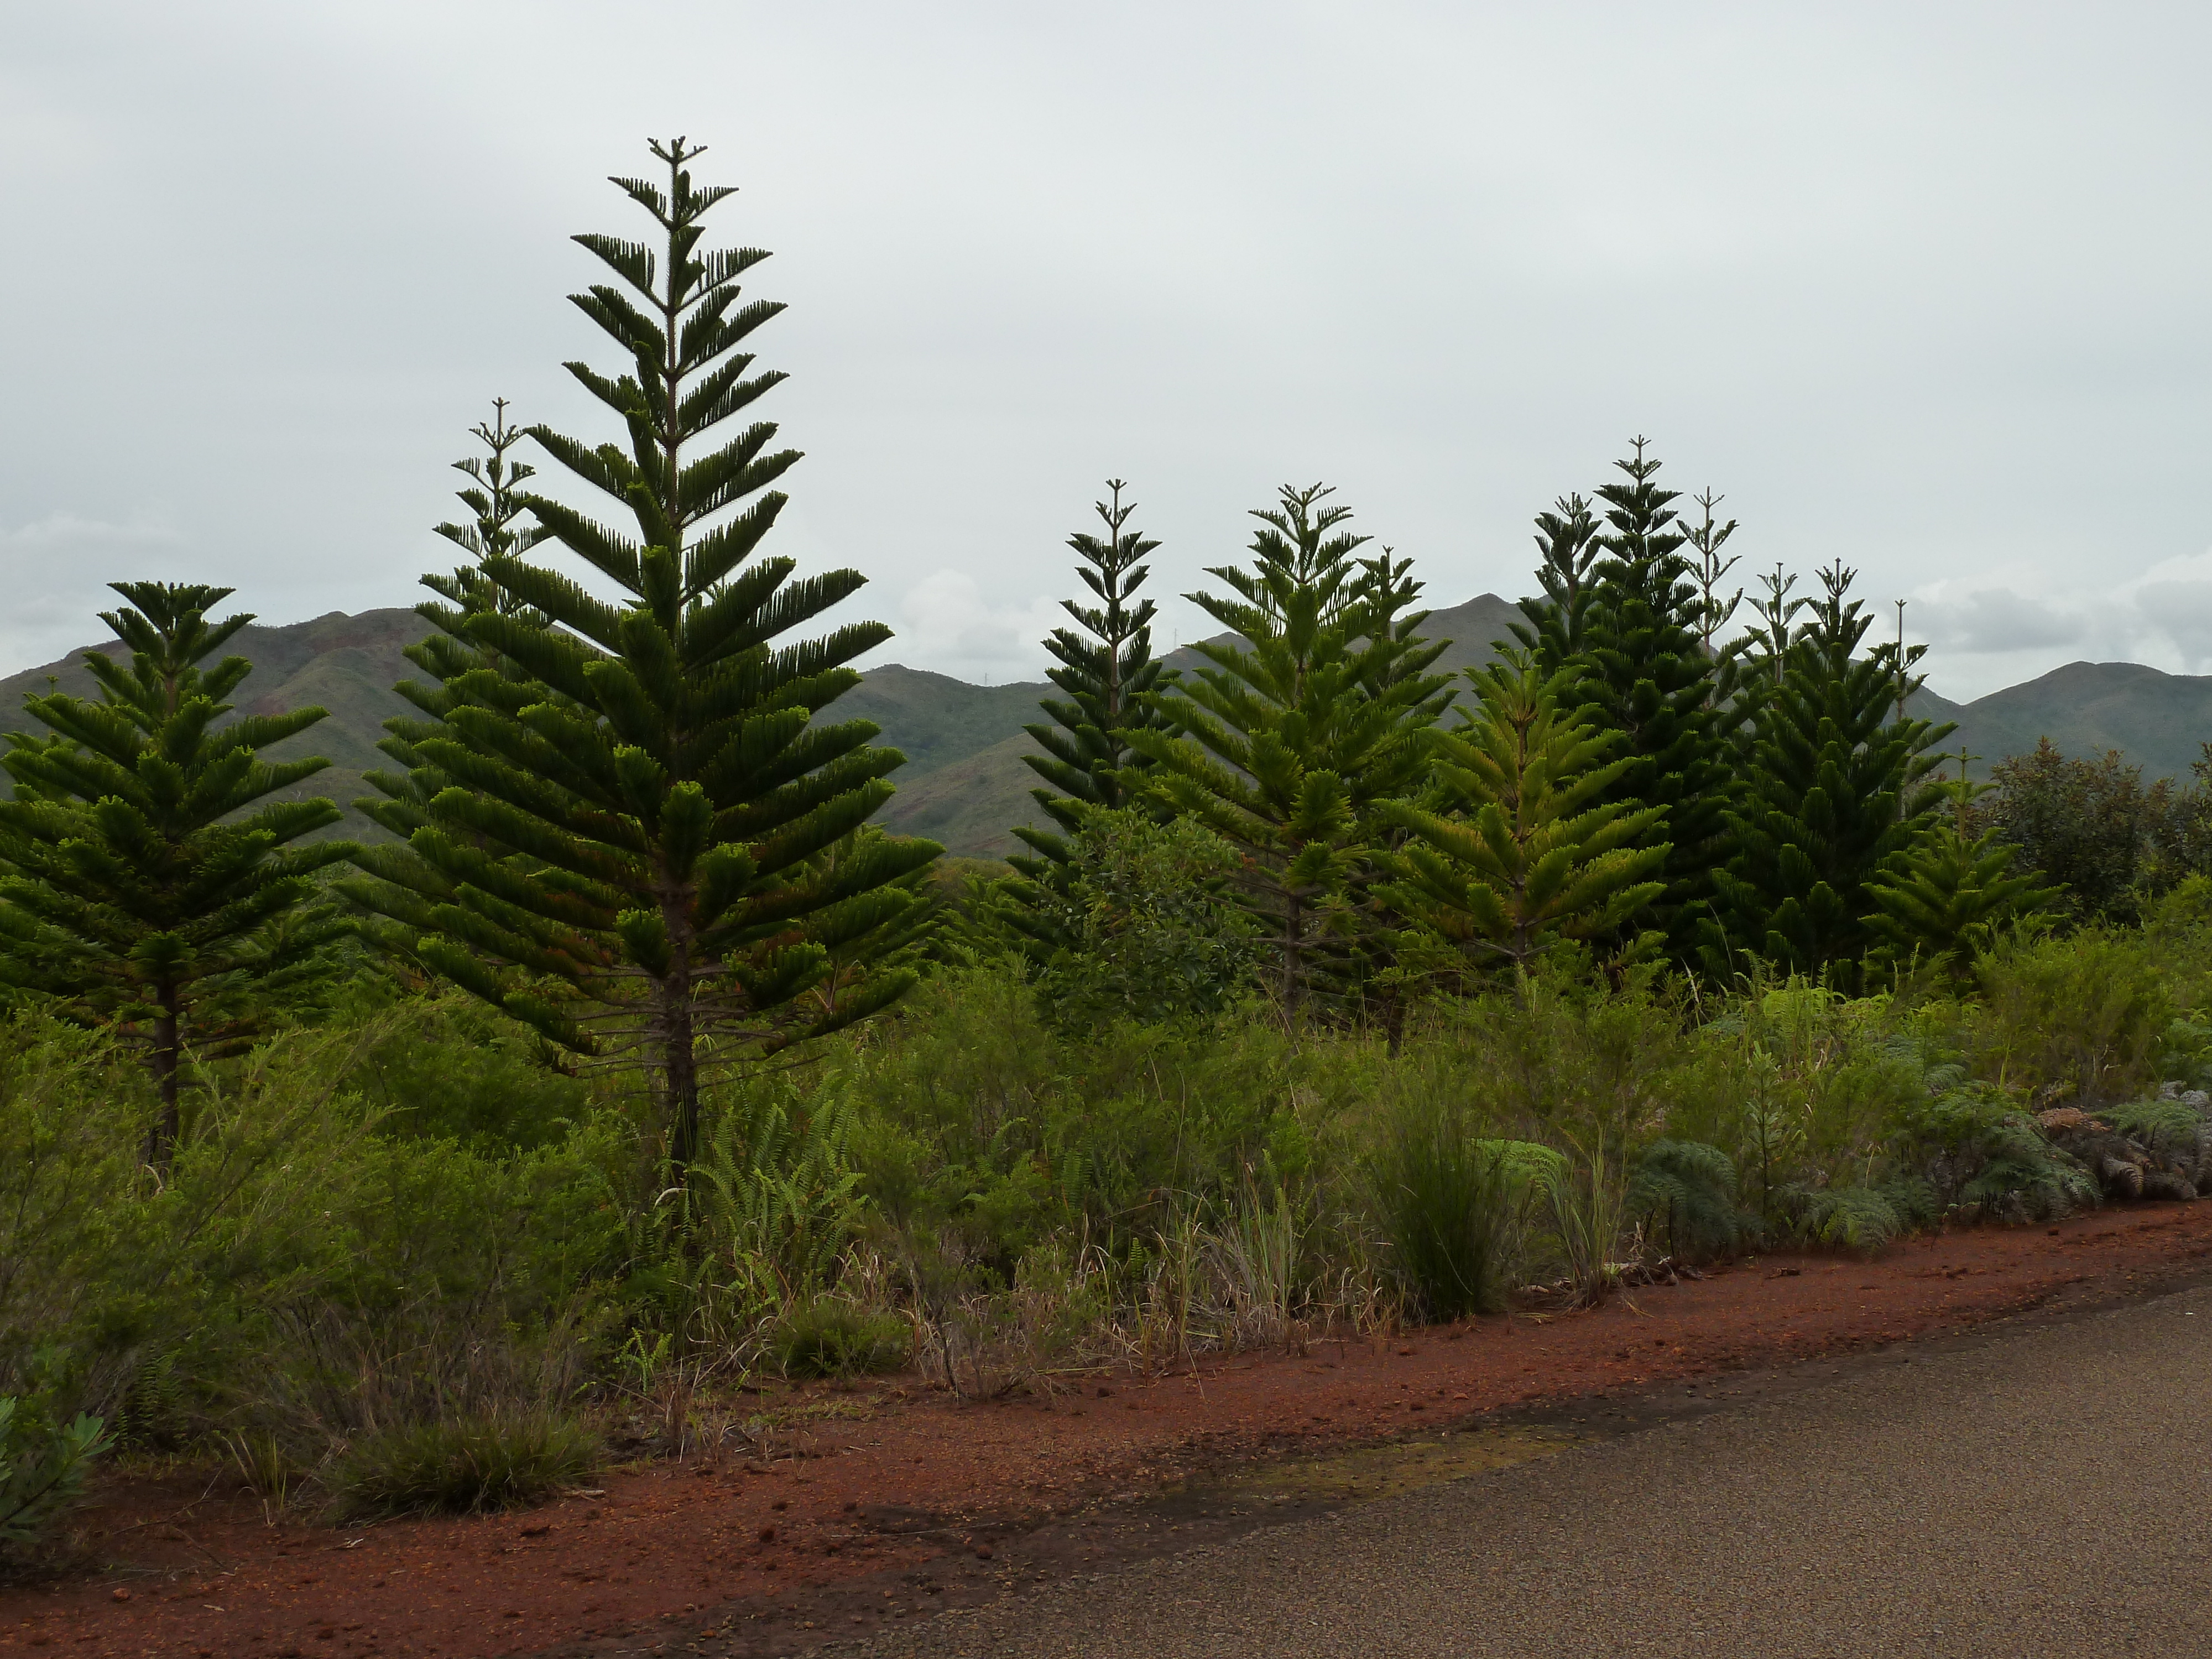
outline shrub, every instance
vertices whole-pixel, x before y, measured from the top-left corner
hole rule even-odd
[[[2066,937],[2015,940],[1993,952],[1981,965],[1982,1007],[1968,1025],[1974,1075],[2094,1105],[2144,1091],[2154,1080],[2162,1045],[2174,1013],[2155,954],[2142,936],[2092,927]]]
[[[37,1544],[54,1519],[79,1495],[92,1462],[111,1444],[101,1419],[81,1413],[65,1426],[52,1419],[40,1399],[0,1395],[0,1548]]]
[[[776,1323],[769,1340],[769,1351],[786,1376],[842,1376],[896,1371],[909,1363],[915,1348],[910,1322],[896,1313],[869,1310],[841,1297],[818,1297],[796,1305]]]
[[[596,1435],[572,1419],[544,1411],[513,1416],[477,1415],[384,1430],[360,1437],[346,1447],[325,1478],[339,1518],[353,1519],[411,1513],[471,1513],[529,1506],[584,1480],[598,1467],[602,1451]]]

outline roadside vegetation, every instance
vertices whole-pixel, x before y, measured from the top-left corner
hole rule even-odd
[[[339,817],[313,789],[314,709],[237,717],[225,589],[119,582],[122,660],[94,659],[99,699],[33,698],[43,734],[9,738],[0,852],[0,1553],[33,1561],[103,1457],[219,1466],[277,1516],[509,1508],[587,1482],[607,1460],[771,1445],[770,1381],[908,1371],[971,1398],[1357,1330],[1578,1305],[1725,1257],[1786,1247],[1869,1252],[1910,1229],[2043,1221],[2101,1203],[2212,1193],[2212,811],[2204,794],[2045,750],[1982,769],[1909,710],[1920,651],[1877,641],[1844,567],[1730,593],[1732,523],[1681,513],[1642,440],[1601,488],[1538,515],[1536,596],[1490,666],[1441,675],[1410,563],[1370,544],[1327,487],[1285,487],[1200,601],[1224,630],[1182,674],[1152,656],[1144,538],[1119,482],[1073,547],[1088,596],[1068,605],[1033,759],[1045,818],[1009,865],[962,861],[871,827],[901,759],[836,707],[881,626],[807,627],[863,584],[763,551],[796,457],[750,410],[780,377],[756,370],[750,338],[780,308],[740,294],[757,250],[705,251],[702,221],[727,191],[696,185],[680,140],[624,191],[653,240],[579,237],[611,277],[576,301],[618,349],[610,368],[574,368],[629,447],[513,426],[497,404],[446,534],[468,562],[440,575],[372,800],[373,844],[313,838]],[[534,493],[524,441],[592,506]]]

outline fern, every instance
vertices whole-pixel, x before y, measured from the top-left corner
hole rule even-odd
[[[1699,1142],[1660,1139],[1645,1149],[1630,1183],[1627,1201],[1630,1212],[1644,1217],[1655,1237],[1663,1232],[1668,1255],[1677,1257],[1719,1254],[1737,1247],[1749,1230],[1749,1220],[1739,1206],[1737,1173],[1732,1160],[1718,1148]]]
[[[2118,1133],[2163,1156],[2190,1162],[2194,1159],[2203,1121],[2194,1109],[2181,1102],[2154,1099],[2130,1103],[2099,1109],[2095,1115]]]
[[[1799,1231],[1814,1242],[1867,1253],[1879,1249],[1906,1229],[1906,1219],[1890,1194],[1881,1188],[1864,1186],[1786,1189],[1784,1195],[1797,1209]]]

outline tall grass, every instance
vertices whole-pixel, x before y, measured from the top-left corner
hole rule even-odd
[[[1384,1122],[1369,1175],[1376,1218],[1390,1245],[1395,1269],[1410,1299],[1431,1319],[1449,1320],[1503,1310],[1507,1249],[1510,1231],[1510,1192],[1506,1156],[1501,1147],[1477,1138],[1464,1113],[1431,1099],[1403,1103]]]

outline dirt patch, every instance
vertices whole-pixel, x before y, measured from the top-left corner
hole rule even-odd
[[[507,1517],[390,1523],[354,1529],[264,1522],[259,1506],[222,1478],[110,1478],[81,1523],[100,1572],[57,1585],[0,1590],[0,1651],[131,1656],[773,1654],[1021,1592],[1026,1587],[1544,1454],[1565,1443],[1822,1380],[1851,1356],[2042,1308],[2060,1310],[2153,1288],[2212,1259],[2212,1203],[2136,1206],[2042,1228],[1975,1231],[1900,1243],[1876,1260],[1773,1256],[1577,1314],[1493,1319],[1398,1339],[1315,1343],[1304,1355],[1244,1356],[1162,1379],[1100,1378],[1057,1397],[966,1406],[914,1388],[793,1391],[795,1425],[773,1462],[668,1465],[607,1477],[603,1493]]]

